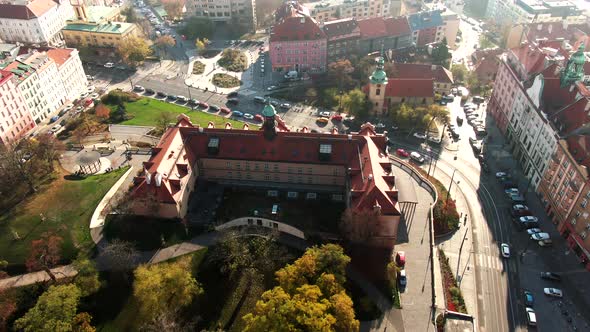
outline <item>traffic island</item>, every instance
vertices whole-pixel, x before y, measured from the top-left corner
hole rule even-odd
[[[438,200],[437,200],[433,209],[433,219],[434,233],[435,237],[441,237],[449,234],[459,229],[460,219],[459,213],[457,211],[456,205],[449,192],[439,180],[429,175],[423,170],[420,168],[416,168],[419,172],[435,186],[437,193]]]
[[[192,73],[195,75],[200,75],[204,73],[205,69],[205,64],[199,61],[195,61],[193,64],[193,66]]]
[[[467,314],[467,312],[463,296],[450,267],[448,258],[445,255],[443,250],[439,249],[438,253],[441,271],[443,278],[443,285],[446,303],[446,310],[456,312]]]
[[[223,51],[223,52],[221,57],[218,62],[219,65],[229,71],[234,72],[241,72],[245,71],[248,67],[248,59],[245,53],[238,50],[232,49],[227,49]]]

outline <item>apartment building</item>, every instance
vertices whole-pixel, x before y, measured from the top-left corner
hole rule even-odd
[[[0,40],[13,43],[18,42],[29,44],[50,45],[63,45],[63,38],[60,30],[66,25],[66,20],[70,18],[74,13],[69,0],[15,0],[8,2],[0,3]]]
[[[319,1],[306,3],[305,6],[309,8],[310,14],[317,22],[325,22],[338,19],[350,18],[361,19],[384,16],[384,15],[389,16],[390,12],[390,2],[381,0],[328,0],[326,1]]]
[[[496,24],[503,25],[508,25],[522,23],[531,23],[560,22],[565,21],[570,24],[578,24],[586,22],[586,16],[572,1],[524,0],[489,0],[486,12],[486,18],[493,20]]]
[[[217,1],[209,0],[188,0],[185,5],[187,9],[187,16],[205,17],[217,22],[231,24],[237,24],[249,30],[255,30],[257,25],[256,16],[256,4],[255,0],[221,0]]]
[[[0,70],[0,144],[4,145],[17,140],[23,137],[32,129],[36,126],[36,125],[26,107],[25,102],[13,80],[14,73],[8,71]]]
[[[441,42],[446,37],[445,28],[445,23],[441,15],[442,11],[440,10],[433,10],[431,11],[425,11],[409,15],[408,20],[412,34],[412,40],[415,45],[420,46]],[[450,43],[449,38],[447,38],[447,42]],[[454,42],[455,38],[452,39]],[[455,36],[456,38],[456,31]]]
[[[64,48],[56,49],[54,48],[47,50],[47,55],[55,62],[63,88],[64,96],[66,100],[72,101],[80,97],[81,94],[86,91],[88,83],[79,54],[78,49]]]

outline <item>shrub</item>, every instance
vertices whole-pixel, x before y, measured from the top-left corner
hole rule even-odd
[[[236,87],[240,85],[241,81],[238,79],[232,76],[225,74],[221,73],[217,73],[213,76],[212,83],[215,85],[219,87],[226,88]]]
[[[195,61],[193,65],[193,74],[198,75],[203,74],[205,69],[205,64],[199,61]]]
[[[219,65],[223,67],[229,71],[236,72],[242,72],[246,70],[248,66],[248,61],[246,55],[242,52],[238,50],[232,49],[227,49],[223,51],[222,56],[218,62]]]
[[[101,98],[102,103],[112,105],[122,105],[126,102],[133,102],[139,100],[139,96],[134,93],[129,92],[125,92],[121,90],[112,90],[106,95]]]

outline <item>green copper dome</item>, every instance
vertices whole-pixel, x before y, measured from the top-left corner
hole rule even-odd
[[[265,117],[274,117],[276,114],[275,108],[270,103],[270,99],[267,99],[267,102],[262,112],[262,116]]]
[[[388,80],[387,75],[384,70],[384,59],[381,55],[377,60],[377,66],[375,70],[370,77],[370,80],[371,84],[387,84]]]
[[[582,43],[578,49],[571,57],[572,60],[575,64],[582,65],[585,63],[585,55],[584,53],[585,49],[585,45]]]
[[[584,52],[585,48],[583,42],[575,53],[570,56],[564,69],[562,70],[560,78],[560,87],[564,88],[571,85],[578,81],[582,80],[584,76],[584,64],[586,60]]]

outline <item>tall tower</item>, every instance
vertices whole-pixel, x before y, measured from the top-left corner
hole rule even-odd
[[[88,17],[86,8],[83,0],[70,0],[70,4],[71,4],[74,10],[76,17],[77,21],[84,21],[84,22],[88,21]]]
[[[575,53],[571,55],[567,62],[566,67],[562,70],[560,78],[560,86],[563,88],[583,79],[584,75],[584,70],[585,56],[584,52],[585,48],[583,42]]]
[[[262,128],[264,131],[264,135],[267,139],[272,140],[276,135],[276,126],[275,122],[276,112],[274,107],[270,103],[270,98],[269,98],[262,112],[262,115],[264,119],[264,124],[263,122]]]
[[[388,81],[387,75],[384,70],[384,58],[382,54],[377,60],[377,66],[375,70],[370,77],[369,90],[369,99],[371,103],[371,114],[381,115],[385,112],[383,108],[384,107],[385,99],[386,88]]]

